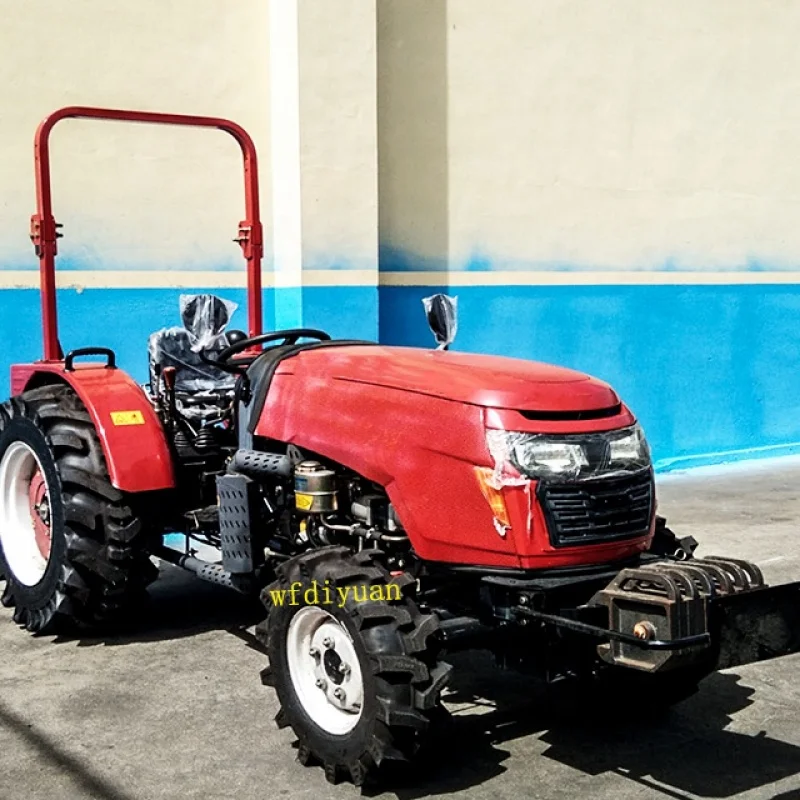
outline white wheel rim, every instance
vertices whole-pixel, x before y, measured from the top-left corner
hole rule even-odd
[[[363,678],[354,644],[347,630],[330,614],[317,606],[305,606],[295,614],[289,624],[287,635],[287,657],[290,676],[296,694],[307,715],[321,728],[332,735],[343,735],[352,731],[361,717],[364,691]]]
[[[27,586],[34,586],[43,578],[49,559],[43,556],[37,543],[34,523],[31,513],[29,494],[32,478],[37,472],[44,473],[34,451],[25,442],[15,441],[9,445],[0,461],[0,541],[7,565],[17,581]]]

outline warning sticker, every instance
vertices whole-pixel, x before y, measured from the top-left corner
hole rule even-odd
[[[295,500],[296,506],[298,510],[306,511],[312,508],[314,498],[312,495],[297,493],[295,493]]]
[[[130,411],[115,411],[111,412],[111,419],[114,426],[122,426],[141,425],[145,424],[144,418],[142,412],[138,410],[132,410]]]

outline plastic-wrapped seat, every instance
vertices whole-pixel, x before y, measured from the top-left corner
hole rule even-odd
[[[204,421],[219,415],[233,397],[236,377],[203,361],[202,356],[214,359],[230,344],[224,330],[238,305],[210,294],[180,296],[180,312],[184,327],[165,328],[150,334],[148,344],[150,383],[154,391],[164,367],[176,368],[175,391],[178,409],[184,416]]]

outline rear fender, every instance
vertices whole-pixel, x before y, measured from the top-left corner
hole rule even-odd
[[[123,491],[133,493],[175,488],[171,454],[161,422],[144,392],[124,371],[95,364],[76,364],[74,370],[66,371],[63,362],[44,362],[40,363],[11,366],[12,396],[43,385],[63,383],[71,386],[84,404],[96,428],[103,449],[112,485]]]

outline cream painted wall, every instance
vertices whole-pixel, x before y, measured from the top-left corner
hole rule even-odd
[[[13,0],[0,1],[0,269],[36,266],[27,234],[29,216],[34,210],[32,139],[36,124],[50,111],[68,104],[111,106],[230,117],[245,126],[255,138],[261,160],[263,218],[269,234],[269,95],[266,3],[259,0],[183,0],[110,3],[99,0],[36,0],[23,6]],[[54,207],[56,218],[66,226],[60,248],[62,263],[82,268],[213,268],[244,265],[232,240],[243,211],[240,152],[234,140],[219,132],[116,125],[112,123],[70,121],[61,123],[53,133]]]
[[[299,0],[299,55],[301,192],[304,266],[313,269],[333,267],[366,270],[376,270],[378,213],[376,12],[373,0]]]
[[[446,259],[448,248],[449,195],[448,162],[448,79],[447,46],[449,35],[447,20],[447,0],[377,0],[378,46],[378,128],[380,237],[382,245],[391,245],[409,250],[424,258]]]
[[[303,254],[306,266],[367,266],[375,251],[374,219],[379,212],[382,241],[435,263],[461,266],[477,258],[497,268],[537,268],[553,264],[602,269],[660,268],[735,269],[753,262],[769,268],[793,267],[800,257],[800,158],[800,115],[794,99],[800,95],[800,6],[787,1],[758,6],[749,0],[591,3],[561,0],[377,0],[378,45],[376,54],[372,5],[366,0],[300,0]],[[0,0],[0,266],[33,266],[26,225],[33,208],[31,141],[36,122],[49,110],[73,102],[229,115],[254,132],[261,156],[264,220],[270,227],[268,3],[255,0],[181,0],[108,6],[100,0],[37,0],[23,11],[13,0]],[[240,263],[232,238],[241,209],[238,151],[223,135],[72,122],[58,129],[54,138],[55,212],[65,225],[64,262],[85,268],[229,266]],[[379,210],[376,201],[374,76],[378,63]]]
[[[743,0],[590,3],[571,0],[378,0],[382,242],[440,264],[444,258],[456,267],[478,259],[498,269],[540,268],[555,264],[597,269],[689,269],[790,268],[800,262],[800,49],[800,4],[785,1],[766,4]]]

